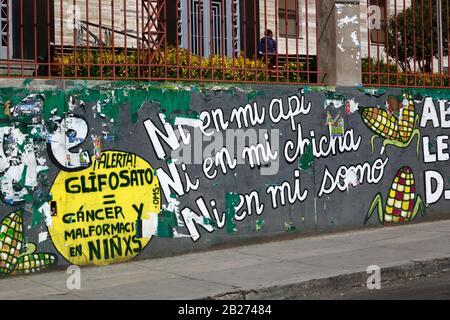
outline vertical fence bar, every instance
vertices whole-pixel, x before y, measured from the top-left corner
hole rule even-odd
[[[367,43],[368,57],[367,56],[368,61],[367,66],[368,64],[368,80],[369,78],[368,84],[372,84],[371,69],[372,62],[371,61],[371,31],[370,27],[372,24],[367,21]],[[370,11],[371,5],[370,0],[366,0],[366,20],[370,19]],[[363,70],[362,70],[363,74],[367,71]]]
[[[63,21],[63,0],[60,0],[59,10],[60,24],[60,60],[61,76],[64,80],[65,73],[64,62],[64,48],[63,50],[64,45],[63,28],[64,30]]]
[[[226,62],[225,57],[227,56],[226,49],[225,45],[226,45],[225,39],[226,35],[226,26],[227,28],[225,21],[225,5],[226,5],[224,0],[221,0],[221,9],[219,14],[221,13],[220,21],[221,27],[221,43],[222,73],[222,80],[226,80],[225,72],[225,68]]]
[[[126,0],[123,0],[123,31],[123,39],[125,60],[125,69],[124,67],[125,74],[125,78],[129,78],[129,74],[130,66],[131,63],[130,58],[128,54],[128,42],[127,44],[128,39],[127,32],[128,34],[127,23],[127,5]]]
[[[139,39],[142,39],[139,26],[140,26],[139,21],[140,21],[139,16],[139,9],[141,8],[139,5],[139,1],[142,1],[140,0],[136,0],[135,3],[135,12],[136,10],[135,17],[136,36],[137,56],[136,65],[137,71],[137,75],[138,79],[142,79],[141,71],[141,67],[143,64],[143,59],[141,49],[141,40]],[[142,16],[142,11],[141,14]]]
[[[296,69],[293,78],[297,79],[299,83],[301,78],[301,73],[299,61],[299,39],[300,35],[299,32],[300,28],[299,1],[297,0],[295,2],[294,8],[295,12],[295,51],[296,55],[295,59],[296,63]],[[288,78],[289,80],[289,76],[288,74]]]
[[[115,44],[115,16],[114,11],[115,7],[114,4],[114,0],[111,0],[111,38],[111,42],[108,47],[111,47],[112,57],[112,77],[114,81],[116,78],[116,63]]]
[[[91,74],[91,59],[90,54],[91,56],[90,45],[90,34],[89,5],[89,0],[85,0],[85,9],[86,25],[85,23],[86,29],[86,49],[87,63],[86,68],[87,66],[87,73],[86,77],[90,80]]]
[[[244,65],[244,76],[243,78],[244,82],[247,82],[247,5],[246,0],[243,0],[243,26],[243,51],[244,57],[243,55]]]
[[[99,0],[98,6],[99,24],[98,31],[99,29],[99,60],[98,62],[100,70],[100,79],[102,79],[104,78],[103,73],[104,60],[103,59],[103,41],[102,22],[102,0]]]
[[[203,36],[203,27],[204,17],[203,19],[204,7],[203,0],[199,0],[198,21],[199,21],[197,31],[198,29],[198,38],[199,58],[199,79],[201,84],[203,81],[203,72],[202,63],[204,55]]]
[[[425,79],[424,75],[425,71],[425,67],[426,63],[425,56],[425,33],[424,10],[424,0],[421,0],[421,16],[422,20],[421,24],[422,28],[422,40],[421,44],[422,48],[422,70],[421,70],[423,82]]]
[[[413,46],[414,46],[413,51],[413,55],[414,71],[413,69],[414,75],[414,86],[417,86],[417,59],[416,40],[416,26],[415,7],[415,1],[413,0],[412,3],[412,14],[413,34]]]
[[[310,83],[310,65],[309,42],[309,19],[308,0],[305,0],[305,19],[306,37],[305,35],[306,43],[306,58],[307,64],[306,62],[307,72],[307,82]]]
[[[435,81],[434,72],[434,47],[433,28],[433,1],[430,1],[429,4],[430,26],[429,24],[430,30],[430,39],[431,37],[430,44],[431,48],[430,63],[431,82],[434,86]]]
[[[254,43],[254,59],[256,60],[260,60],[259,54],[258,51],[258,47],[260,31],[261,30],[257,31],[259,27],[258,23],[257,23],[259,18],[260,21],[260,13],[257,9],[258,7],[256,2],[260,0],[253,0],[253,27],[258,37],[255,37]],[[255,75],[255,79],[258,79],[259,69],[258,65],[259,64],[255,63],[255,71],[254,69]],[[256,18],[259,17],[258,19]]]
[[[273,36],[278,38],[279,34],[278,22],[279,16],[279,10],[278,5],[280,0],[276,0],[275,3],[275,15],[274,13],[275,19],[275,30]],[[278,51],[278,47],[277,50],[275,52],[275,78],[277,82],[279,79],[279,64]],[[270,51],[269,50],[269,49],[266,45],[266,52]],[[277,46],[280,41],[277,38]],[[273,58],[273,56],[270,57]]]
[[[442,85],[443,77],[442,79],[443,73],[443,56],[442,58],[443,52],[443,44],[442,33],[443,35],[442,28],[442,5],[441,0],[437,0],[437,22],[438,28],[437,26],[438,50],[438,67],[440,78],[440,85]]]
[[[180,24],[179,19],[180,21],[179,12],[179,8],[178,6],[182,4],[177,3],[177,6],[175,7],[176,27],[175,47],[175,55],[176,67],[175,65],[176,71],[176,77],[177,81],[180,77],[180,75],[179,70],[180,72],[179,63],[179,30]]]
[[[318,40],[319,42],[319,28],[318,5],[318,0],[315,0],[315,19],[316,31],[315,35],[316,51],[316,75],[317,83],[321,83],[322,82],[318,80],[321,79],[320,74],[319,55],[320,54],[318,49],[319,47]],[[309,61],[306,62],[309,64]]]
[[[51,41],[50,22],[51,17],[50,12],[50,0],[46,0],[46,12],[47,20],[46,24],[47,36],[47,62],[46,60],[47,66],[47,77],[51,79],[51,64],[52,60],[51,47]]]
[[[7,32],[6,39],[6,51],[7,56],[6,58],[7,74],[8,78],[11,77],[11,73],[10,66],[11,68],[10,49],[10,27],[12,19],[12,17],[10,15],[10,10],[9,1],[7,1],[6,4],[6,21],[7,25],[6,32]]]
[[[72,29],[73,35],[74,61],[73,60],[74,74],[75,78],[79,77],[78,76],[78,66],[77,55],[78,57],[77,50],[77,39],[76,18],[76,11],[77,13],[76,6],[76,0],[73,0],[72,15]]]
[[[381,54],[380,45],[381,47],[380,40],[380,32],[381,31],[377,30],[377,43],[376,47],[377,55],[377,61],[378,61],[377,65],[378,77],[378,81],[377,81],[380,86],[381,82],[382,77],[380,76],[381,70]],[[387,0],[384,3],[384,9],[385,19],[387,19],[387,13],[386,15],[387,5]],[[379,0],[377,0],[377,4],[378,8],[380,8],[380,4]],[[387,60],[387,64],[389,67],[389,63]],[[385,44],[386,46],[386,42],[385,40]],[[369,49],[370,51],[370,47],[369,45]],[[386,28],[387,30],[387,25]]]
[[[233,81],[236,81],[236,62],[235,58],[236,54],[235,49],[235,23],[234,25],[235,17],[235,11],[234,0],[230,0],[231,10],[231,29],[231,47],[232,59]]]
[[[449,4],[450,0],[446,0],[446,8],[447,16],[446,14],[447,30],[447,55],[448,59],[447,64],[447,86],[450,87],[450,14],[449,12],[450,8]]]
[[[267,48],[268,48],[267,29],[267,0],[264,0],[264,29],[265,47],[265,53],[264,51],[266,65],[265,69],[266,75],[266,81],[268,81],[269,77],[269,69],[268,52]]]
[[[187,65],[188,75],[188,79],[191,80],[192,69],[191,66],[191,19],[191,2],[189,1],[187,1],[187,40],[188,46],[187,51],[188,49],[187,56]]]
[[[37,5],[36,0],[34,0],[33,5],[33,26],[34,46],[34,71],[35,76],[38,76],[38,72],[39,64],[38,59],[37,40]]]
[[[407,54],[408,50],[407,40],[408,36],[408,31],[406,25],[407,12],[406,7],[406,0],[403,0],[403,21],[404,49],[404,69],[403,71],[405,76],[404,77],[405,81],[404,85],[408,85],[409,81],[408,82],[410,71],[409,66],[409,62]]]

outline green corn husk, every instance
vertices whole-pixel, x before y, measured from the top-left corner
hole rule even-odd
[[[8,217],[7,215],[0,224],[0,275],[10,274],[15,268],[22,248],[23,242],[23,222],[22,213],[19,211],[11,213]]]
[[[48,253],[35,253],[29,254],[21,255],[18,259],[16,267],[13,274],[24,274],[37,272],[42,270],[56,263],[57,259],[56,255]]]

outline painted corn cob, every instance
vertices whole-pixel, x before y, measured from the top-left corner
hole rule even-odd
[[[413,133],[415,124],[415,116],[414,103],[412,100],[408,100],[408,104],[405,106],[400,110],[399,123],[399,131],[400,139],[401,139],[403,143],[407,143]]]
[[[405,97],[405,101],[399,112],[398,117],[392,113],[391,114],[385,110],[377,107],[362,108],[361,115],[363,121],[370,130],[376,134],[371,138],[372,148],[372,153],[374,150],[374,142],[375,138],[380,137],[384,138],[383,148],[389,145],[394,145],[401,148],[405,148],[409,146],[411,142],[416,135],[418,136],[417,149],[417,155],[419,151],[420,137],[420,129],[416,127],[420,117],[415,112],[414,101]]]
[[[382,109],[374,107],[369,108],[364,108],[362,112],[362,116],[363,120],[368,127],[378,135],[386,139],[396,140],[399,139],[399,130],[397,118],[393,114],[389,115],[388,112]]]
[[[392,183],[388,196],[387,202],[385,207],[385,211],[383,211],[383,202],[381,194],[379,192],[375,197],[367,214],[365,221],[367,223],[374,211],[378,208],[378,215],[379,221],[383,224],[388,223],[392,223],[396,224],[401,223],[407,223],[413,221],[420,210],[422,216],[425,216],[425,206],[420,195],[416,195],[414,175],[412,169],[408,167],[402,167],[397,173]]]
[[[3,220],[0,224],[0,276],[4,275],[36,272],[56,263],[57,259],[56,255],[48,253],[35,253],[36,249],[36,245],[32,243],[23,244],[23,220],[21,211],[17,211],[12,213],[3,219]],[[24,252],[23,252],[24,248],[28,249]]]
[[[52,254],[46,253],[35,253],[29,254],[21,255],[18,259],[16,267],[12,274],[32,273],[40,271],[53,264],[56,263],[56,256]]]
[[[17,263],[18,258],[22,249],[23,233],[23,220],[21,212],[14,212],[4,218],[0,225],[0,274],[7,274],[11,273],[14,269]]]

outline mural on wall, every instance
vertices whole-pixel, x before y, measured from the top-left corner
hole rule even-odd
[[[29,89],[27,84],[22,90],[0,90],[3,113],[0,117],[0,213],[0,273],[5,275],[36,272],[54,264],[101,265],[127,261],[134,258],[188,251],[195,247],[204,248],[234,239],[268,236],[286,232],[318,231],[378,224],[372,217],[375,211],[381,224],[403,224],[413,222],[418,216],[429,217],[444,210],[450,193],[445,187],[450,182],[447,163],[450,159],[447,130],[450,126],[450,107],[447,90],[438,97],[429,97],[405,90],[387,91],[353,89],[347,92],[317,87],[229,87],[225,86],[201,87],[174,84],[108,83],[107,84],[48,90]],[[375,140],[383,138],[381,153],[374,153]],[[409,148],[416,137],[417,148]]]
[[[158,179],[154,174],[154,170],[146,161],[134,154],[117,151],[103,151],[98,161],[94,154],[91,160],[92,166],[85,170],[74,172],[61,171],[57,176],[50,191],[52,195],[52,201],[44,206],[43,210],[47,210],[49,217],[46,222],[53,243],[61,255],[69,262],[76,265],[101,265],[130,260],[141,252],[152,238],[151,230],[156,226],[161,205]]]
[[[416,195],[416,189],[414,175],[411,168],[407,167],[402,167],[397,173],[393,181],[387,197],[385,210],[383,212],[383,201],[381,193],[378,193],[375,197],[368,212],[365,223],[370,219],[374,211],[377,211],[379,220],[382,224],[389,223],[405,223],[413,221],[419,212],[425,217],[426,210],[425,205],[420,195]]]

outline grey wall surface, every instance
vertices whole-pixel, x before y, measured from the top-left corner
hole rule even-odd
[[[449,181],[446,116],[450,91],[350,88],[335,88],[264,85],[244,86],[209,86],[137,83],[103,83],[26,81],[18,85],[2,81],[0,92],[5,112],[2,121],[3,154],[0,158],[2,195],[0,241],[3,246],[0,267],[2,274],[33,272],[51,265],[88,264],[108,264],[138,258],[159,257],[235,243],[241,243],[288,234],[308,234],[423,221],[435,218],[446,218],[449,208],[444,189],[449,188]],[[151,183],[141,180],[136,187],[125,186],[96,192],[68,194],[66,182],[69,178],[101,174],[94,155],[113,154],[111,150],[136,155],[144,169],[151,165],[153,177]],[[269,134],[270,148],[275,157],[252,168],[248,160],[233,169],[227,166],[227,174],[219,171],[213,179],[206,178],[204,165],[223,151],[242,153],[243,148],[260,145],[266,153],[269,147],[263,136],[265,132]],[[196,128],[217,110],[221,110],[225,121],[249,104],[262,115],[261,124],[251,125],[237,133],[235,143],[242,141],[241,148],[231,146],[231,137],[238,121],[230,121],[227,130],[220,130],[210,140]],[[156,154],[159,142],[149,134],[152,122],[165,136],[167,127],[178,131],[180,122],[192,140],[175,151],[160,138],[166,156],[161,159]],[[65,232],[121,222],[128,223],[128,229],[113,235],[106,233],[74,239],[64,239]],[[289,145],[297,147],[300,126],[303,140],[314,136],[319,149],[321,138],[323,149],[343,143],[349,145],[348,151],[336,149],[336,153],[321,156],[316,149],[314,158],[306,145],[295,157]],[[101,208],[101,217],[105,218],[108,196],[115,196],[115,206],[122,207],[119,216],[109,215],[103,220],[87,221],[88,209]],[[375,124],[371,124],[369,116],[377,113],[383,126],[382,114],[393,127],[377,137]],[[166,196],[164,189],[173,177],[168,170],[173,163],[180,175],[180,190],[172,189]],[[275,204],[269,191],[281,186],[291,190],[292,197],[277,195]],[[251,200],[250,213],[246,204],[240,208],[240,196],[259,200],[260,212]],[[387,207],[396,203],[391,197],[397,197],[401,207],[399,220]],[[331,180],[341,187],[320,195],[324,178],[328,190]],[[194,182],[198,179],[198,189],[186,191],[186,175]],[[80,159],[86,159],[86,151],[91,159],[90,166],[80,166]],[[425,116],[431,119],[421,128],[425,100],[427,105]],[[407,178],[392,184],[397,174],[404,173]],[[35,113],[20,112],[31,105],[38,109]],[[280,101],[286,116],[278,120]],[[433,171],[433,178],[426,182],[425,171]],[[163,113],[167,124],[165,130],[159,118]],[[206,212],[199,207],[199,198],[204,200]],[[41,93],[45,99],[40,105],[40,97],[29,95]],[[119,173],[120,167],[103,171]],[[439,151],[440,162],[431,158]],[[27,259],[40,262],[34,265],[26,263]],[[131,167],[137,168],[135,159],[131,158]],[[72,223],[66,217],[76,217],[77,221]],[[79,215],[66,216],[76,211],[83,212]],[[367,169],[362,175],[358,165]],[[284,156],[287,147],[290,157]]]

